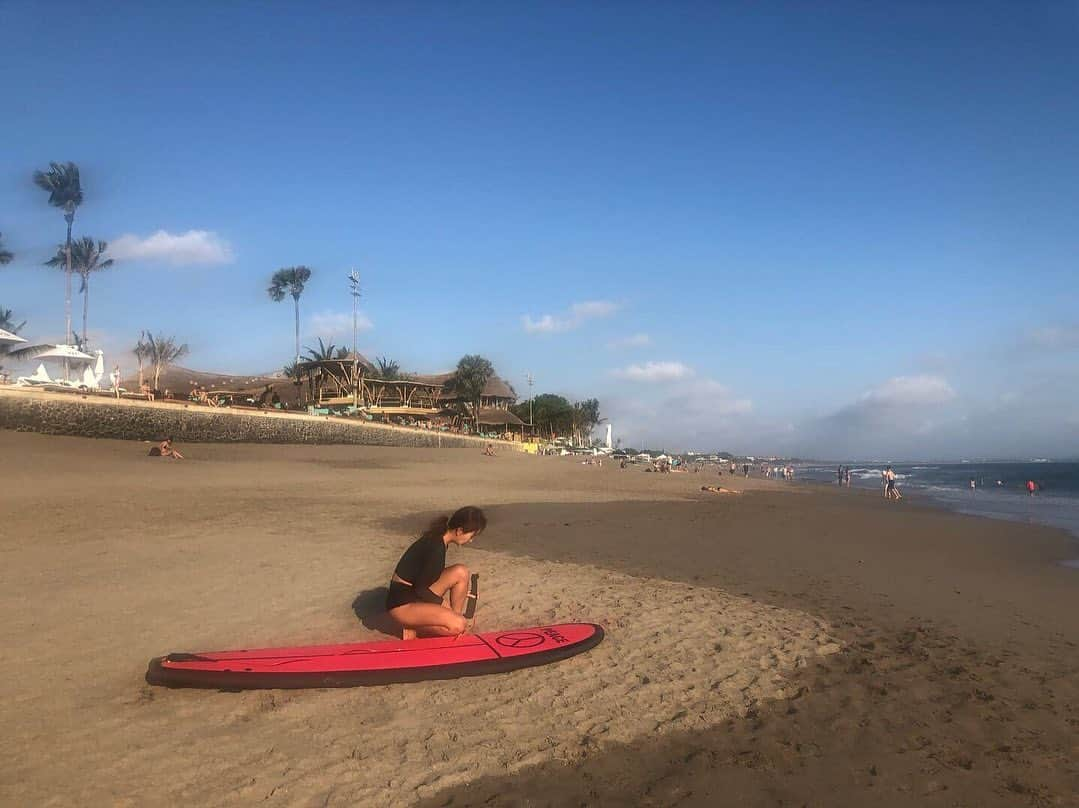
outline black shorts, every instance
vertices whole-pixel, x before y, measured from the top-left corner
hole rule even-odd
[[[399,606],[420,601],[414,592],[413,588],[397,581],[391,580],[388,590],[386,602],[386,609],[391,610]]]

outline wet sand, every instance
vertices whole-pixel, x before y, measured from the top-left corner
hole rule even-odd
[[[1076,805],[1079,786],[1079,573],[1054,562],[1079,556],[1073,541],[1060,531],[946,514],[907,500],[897,506],[862,492],[722,477],[723,485],[748,491],[741,497],[700,492],[717,477],[582,466],[572,458],[484,457],[472,450],[224,445],[186,447],[189,461],[147,459],[141,444],[0,432],[0,450],[17,471],[2,489],[2,639],[9,652],[0,803],[16,805],[125,805],[194,800],[207,804],[328,805],[629,805]],[[147,658],[169,651],[378,639],[378,600],[396,557],[432,513],[471,503],[489,508],[491,527],[474,545],[451,554],[483,575],[480,630],[568,620],[594,620],[608,629],[602,646],[564,663],[500,676],[379,688],[231,693],[153,689],[141,681]]]

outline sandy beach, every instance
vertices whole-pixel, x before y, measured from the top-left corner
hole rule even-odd
[[[189,445],[185,462],[150,459],[144,444],[0,432],[0,448],[15,471],[2,489],[2,640],[9,653],[0,798],[2,805],[141,805],[184,801],[212,805],[930,805],[1079,805],[1079,572],[1058,563],[1079,556],[1074,540],[1058,530],[944,513],[909,500],[895,505],[863,492],[691,473],[664,475],[582,465],[572,457],[482,456],[479,451],[340,446]],[[568,661],[498,676],[370,688],[232,693],[154,688],[142,681],[148,658],[170,651],[372,640],[385,636],[378,610],[393,563],[430,516],[468,503],[487,508],[491,526],[471,547],[451,549],[450,557],[483,575],[478,630],[578,620],[599,622],[608,633],[601,646]],[[741,497],[700,491],[716,482],[745,492]]]

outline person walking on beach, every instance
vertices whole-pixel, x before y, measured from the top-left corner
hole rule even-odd
[[[1028,491],[1028,495],[1034,497],[1037,486],[1033,480],[1027,480],[1026,487]]]
[[[389,617],[401,627],[403,640],[415,639],[418,632],[440,636],[458,636],[466,632],[469,626],[464,614],[469,596],[470,572],[463,564],[445,565],[447,547],[451,544],[462,546],[469,543],[486,528],[487,520],[482,510],[473,506],[466,506],[447,516],[436,518],[418,539],[408,547],[397,563],[389,585],[386,606]]]
[[[898,500],[902,499],[902,496],[898,489],[896,484],[897,476],[890,465],[886,470],[886,490],[885,494],[886,498]]]
[[[745,478],[748,478],[749,471],[749,467],[748,463],[744,463],[742,469],[743,467],[743,473]]]
[[[976,487],[976,482],[974,478],[970,478],[969,485],[972,495],[975,493]]]
[[[115,365],[110,374],[110,379],[111,387],[115,397],[118,399],[120,396],[120,381],[121,375],[119,365]]]
[[[887,468],[881,472],[882,497],[888,498],[888,473]]]

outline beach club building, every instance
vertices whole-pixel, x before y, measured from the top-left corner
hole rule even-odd
[[[455,372],[428,375],[404,374],[398,379],[379,379],[375,366],[362,355],[352,358],[311,361],[298,363],[295,383],[298,389],[300,407],[313,412],[326,412],[340,408],[354,408],[377,420],[392,422],[424,421],[434,425],[459,425],[474,419],[473,402],[467,400],[457,388]],[[498,376],[491,376],[481,396],[478,421],[481,429],[487,428],[496,433],[521,433],[526,425],[508,409],[517,399],[514,389]]]

